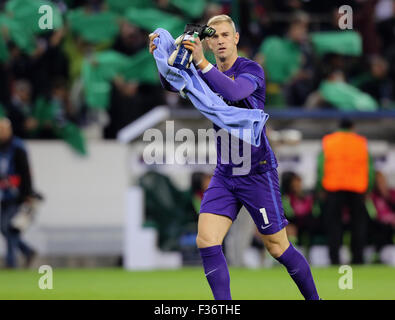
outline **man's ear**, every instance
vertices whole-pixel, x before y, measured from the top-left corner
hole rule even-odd
[[[235,34],[235,39],[234,37],[235,41],[235,45],[237,45],[239,41],[240,37],[239,33],[237,31]]]

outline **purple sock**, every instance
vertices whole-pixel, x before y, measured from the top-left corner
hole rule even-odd
[[[306,300],[319,300],[319,297],[315,285],[308,262],[300,252],[295,249],[290,242],[290,246],[285,251],[277,260],[286,267],[288,272],[298,287],[300,291]]]
[[[222,246],[220,245],[203,248],[199,249],[203,264],[205,274],[214,296],[214,300],[231,300],[230,285],[230,277],[226,260],[222,250]]]

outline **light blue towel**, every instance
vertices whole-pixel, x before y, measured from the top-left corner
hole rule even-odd
[[[153,54],[159,71],[168,82],[184,96],[186,95],[197,109],[206,117],[221,128],[225,129],[233,135],[255,146],[259,146],[261,142],[261,134],[269,115],[262,110],[258,109],[246,109],[227,105],[217,94],[213,92],[198,74],[192,63],[189,71],[179,69],[168,65],[167,61],[172,52],[176,49],[175,42],[169,32],[161,28],[157,28],[154,32],[160,36],[154,39],[154,43],[157,47]],[[243,134],[243,129],[248,130],[247,134]]]

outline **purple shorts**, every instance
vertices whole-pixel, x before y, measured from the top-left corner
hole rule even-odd
[[[243,205],[247,209],[255,223],[260,233],[266,235],[273,234],[283,229],[288,223],[287,219],[285,218],[281,200],[277,170],[273,169],[264,173],[255,174],[244,176],[225,176],[218,174],[214,174],[207,189],[204,194],[201,205],[200,213],[209,213],[227,216],[234,221]]]

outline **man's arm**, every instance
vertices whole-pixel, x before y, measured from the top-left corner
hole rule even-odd
[[[199,38],[195,38],[195,42],[185,41],[182,42],[187,49],[193,51],[193,60],[196,66],[200,69],[199,73],[202,77],[209,85],[213,90],[227,100],[232,101],[238,101],[246,98],[252,94],[257,88],[261,84],[262,80],[260,80],[255,76],[247,71],[238,76],[234,81],[213,66],[204,56],[202,44]],[[248,70],[249,66],[247,66]]]
[[[249,96],[257,89],[258,85],[253,79],[253,76],[248,74],[242,74],[234,80],[233,80],[221,72],[210,64],[206,68],[202,70],[200,74],[204,80],[208,83],[213,90],[227,100],[232,101],[238,101],[246,98]]]

